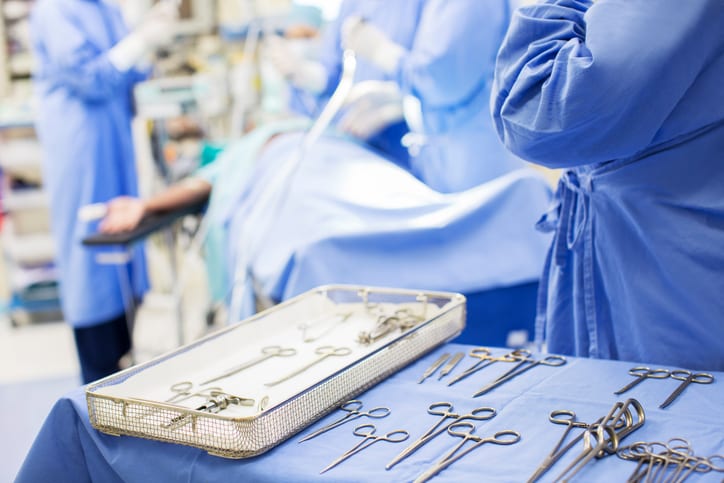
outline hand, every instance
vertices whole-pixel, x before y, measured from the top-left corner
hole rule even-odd
[[[176,32],[176,23],[179,17],[179,11],[175,4],[167,0],[162,0],[151,8],[146,14],[136,30],[145,42],[148,48],[153,49],[166,46],[172,43]]]
[[[402,99],[402,95],[396,83],[389,81],[364,81],[354,85],[346,101],[347,110],[338,123],[339,129],[363,140],[368,139],[389,125],[404,119]]]
[[[359,17],[349,17],[343,24],[341,30],[341,41],[343,49],[351,49],[359,56],[374,64],[385,72],[390,73],[396,72],[402,57],[406,53],[406,49],[392,41],[382,30]]]
[[[115,198],[108,202],[106,206],[107,212],[99,226],[99,230],[103,233],[114,234],[129,231],[137,227],[146,212],[144,202],[138,198],[123,196]]]
[[[319,63],[305,59],[302,55],[293,49],[288,40],[277,36],[273,36],[268,39],[266,49],[267,57],[282,76],[298,88],[309,91],[316,94],[322,92],[326,86],[327,76],[324,67]]]

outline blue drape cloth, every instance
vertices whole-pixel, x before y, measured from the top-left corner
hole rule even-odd
[[[335,411],[303,432],[261,456],[243,460],[230,460],[212,456],[199,449],[127,436],[118,437],[101,434],[90,426],[83,388],[71,392],[55,404],[36,439],[18,475],[16,483],[51,481],[59,483],[163,481],[168,483],[193,481],[216,482],[239,481],[267,482],[290,481],[298,482],[317,481],[351,482],[370,481],[412,481],[457,444],[460,439],[442,434],[388,472],[383,467],[408,444],[419,437],[439,419],[425,412],[432,402],[449,401],[462,413],[484,405],[496,409],[498,414],[492,419],[478,424],[475,434],[486,437],[507,428],[521,432],[521,442],[510,446],[483,445],[438,475],[432,482],[476,481],[497,482],[526,481],[560,438],[566,427],[548,422],[550,411],[561,409],[573,410],[581,421],[591,422],[606,414],[615,402],[634,397],[644,406],[646,417],[645,425],[622,441],[624,445],[639,441],[666,441],[674,437],[687,438],[696,455],[707,456],[724,453],[724,373],[715,373],[716,382],[708,385],[692,385],[666,410],[657,407],[680,383],[672,379],[645,381],[624,395],[616,396],[612,393],[633,379],[627,373],[634,363],[572,358],[560,368],[540,367],[532,369],[482,397],[473,399],[471,393],[509,369],[511,364],[498,363],[451,387],[433,377],[422,384],[416,384],[423,372],[444,352],[468,351],[472,347],[450,344],[436,350],[360,396],[366,410],[382,405],[392,409],[389,417],[371,420],[363,418],[342,426],[304,443],[298,443],[299,437],[342,417],[341,411]],[[410,440],[400,444],[376,443],[320,477],[319,471],[360,441],[351,433],[356,425],[370,422],[376,425],[378,434],[402,428],[410,432]],[[579,475],[578,480],[590,482],[626,481],[637,465],[612,456],[591,463]],[[582,444],[562,458],[540,481],[551,482],[574,458]],[[720,481],[721,473],[692,474],[689,481]],[[459,365],[453,375],[474,362],[469,356]],[[508,350],[494,349],[496,356]]]

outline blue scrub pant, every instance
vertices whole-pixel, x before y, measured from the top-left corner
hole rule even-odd
[[[113,319],[94,326],[79,328],[74,328],[74,334],[83,383],[86,384],[114,373],[120,369],[119,364],[119,359],[131,349],[131,341],[128,320],[124,314]]]

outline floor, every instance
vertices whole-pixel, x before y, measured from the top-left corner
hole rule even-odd
[[[5,313],[0,318],[0,421],[0,451],[3,455],[3,463],[0,467],[0,483],[12,482],[47,414],[57,399],[81,384],[71,328],[62,321],[34,323],[14,327]],[[134,332],[134,359],[142,363],[179,346],[179,327],[174,296],[169,295],[171,284],[168,269],[150,246],[148,254],[154,290],[148,294],[138,311]],[[206,326],[206,310],[208,306],[204,277],[191,277],[183,293],[183,337],[185,343],[197,339],[212,330]],[[186,254],[183,265],[192,273],[204,273],[200,260]]]

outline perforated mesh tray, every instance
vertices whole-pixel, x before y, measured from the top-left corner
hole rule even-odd
[[[230,458],[247,458],[263,453],[306,427],[343,403],[370,388],[439,345],[457,336],[465,326],[465,297],[459,294],[439,292],[347,286],[323,286],[305,293],[242,322],[156,359],[101,380],[89,386],[86,392],[90,422],[97,429],[108,434],[133,436],[198,447],[214,455]],[[160,372],[178,357],[191,358],[207,344],[221,344],[224,338],[239,336],[236,332],[260,327],[273,316],[287,321],[293,331],[300,321],[297,315],[305,303],[314,302],[316,297],[330,307],[358,305],[366,310],[372,307],[393,307],[418,308],[423,314],[431,313],[410,329],[389,335],[377,344],[358,351],[359,357],[344,362],[329,373],[317,378],[304,388],[292,387],[286,393],[283,388],[267,406],[257,404],[251,415],[233,415],[225,411],[213,414],[123,392],[124,384],[149,371]],[[180,428],[170,428],[167,422],[184,418],[187,422]],[[158,385],[166,387],[174,381],[158,380]],[[357,334],[342,334],[352,341]],[[237,352],[244,352],[244,347],[239,347]]]

